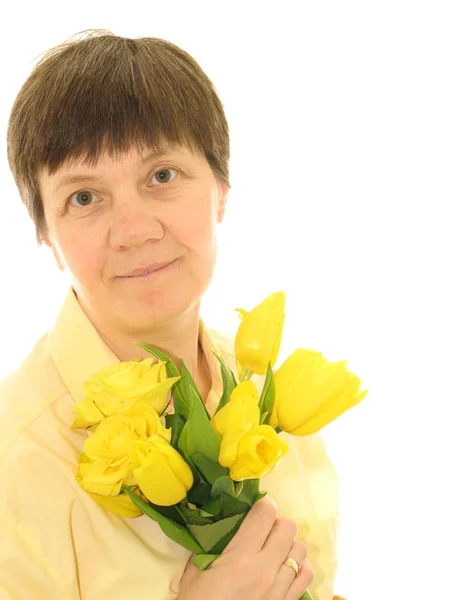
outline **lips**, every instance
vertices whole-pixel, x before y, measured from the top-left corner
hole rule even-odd
[[[175,261],[164,261],[166,262],[152,263],[151,265],[137,268],[135,270],[131,271],[127,274],[120,276],[123,277],[133,277],[147,275],[170,264]]]

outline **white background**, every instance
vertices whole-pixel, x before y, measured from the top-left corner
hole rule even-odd
[[[219,256],[215,277],[203,303],[203,315],[209,326],[224,330],[237,328],[236,306],[250,309],[271,293],[284,288],[287,296],[283,343],[278,365],[297,347],[320,350],[328,360],[348,360],[348,368],[358,374],[369,393],[363,402],[321,431],[341,481],[340,565],[335,591],[350,600],[450,598],[447,574],[450,496],[443,486],[448,483],[449,349],[448,238],[450,118],[450,25],[444,2],[425,1],[257,2],[98,2],[4,4],[2,7],[0,124],[2,139],[0,146],[0,258],[1,262],[0,305],[0,379],[19,364],[39,336],[50,328],[69,284],[45,246],[38,250],[32,224],[20,199],[6,160],[6,132],[10,106],[39,54],[86,28],[103,28],[126,37],[163,37],[189,51],[213,81],[224,104],[231,131],[231,184],[225,221],[218,228]]]

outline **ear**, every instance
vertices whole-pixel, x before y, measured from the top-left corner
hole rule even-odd
[[[228,193],[230,188],[224,184],[219,184],[219,201],[217,211],[217,222],[220,223],[223,221],[227,199]]]
[[[43,235],[43,240],[46,245],[50,248],[54,256],[57,263],[58,267],[61,271],[65,271],[65,265],[59,252],[55,245],[50,239],[50,237],[47,229]]]

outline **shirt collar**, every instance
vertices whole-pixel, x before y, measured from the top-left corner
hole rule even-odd
[[[48,340],[51,356],[59,373],[75,402],[80,402],[84,399],[83,388],[84,382],[95,373],[108,366],[119,363],[119,359],[103,340],[96,329],[83,310],[71,285],[54,325],[49,333]],[[217,405],[223,390],[220,363],[212,352],[221,355],[221,350],[211,330],[206,327],[201,316],[199,322],[199,342],[204,352],[211,375],[212,385],[211,389],[206,400],[206,407],[211,414]]]

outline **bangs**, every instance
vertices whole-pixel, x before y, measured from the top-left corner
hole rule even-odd
[[[191,75],[187,63],[185,69],[180,69],[180,56],[177,52],[175,69],[167,53],[167,41],[163,57],[158,55],[159,46],[156,39],[151,51],[145,44],[123,38],[111,38],[110,47],[105,48],[104,37],[97,53],[94,38],[80,68],[81,56],[71,56],[83,51],[77,44],[65,50],[64,65],[59,61],[57,76],[51,77],[52,57],[46,57],[43,67],[49,71],[48,86],[37,88],[34,98],[35,107],[45,107],[45,113],[34,123],[33,148],[27,149],[25,140],[24,154],[33,153],[38,170],[45,167],[52,176],[60,167],[82,162],[94,168],[102,155],[116,159],[136,148],[142,155],[147,151],[161,151],[168,147],[185,145],[194,153],[197,143],[207,156],[214,153],[213,140],[209,133],[215,124],[206,122],[211,118],[211,107],[205,106],[205,97],[212,96],[207,88]]]

